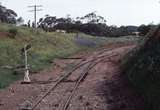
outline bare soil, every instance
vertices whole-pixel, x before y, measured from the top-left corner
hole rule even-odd
[[[123,73],[121,73],[120,67],[119,60],[122,56],[130,50],[136,46],[133,45],[126,46],[122,46],[118,48],[115,45],[115,49],[106,52],[103,54],[111,54],[111,55],[116,53],[117,55],[98,63],[95,67],[90,70],[88,75],[78,88],[75,95],[72,99],[68,108],[68,110],[146,110],[145,108],[144,101],[142,97],[132,86],[127,79]],[[41,73],[31,75],[32,82],[37,80],[37,83],[33,83],[26,85],[22,85],[20,80],[11,85],[7,88],[3,90],[0,90],[0,110],[20,110],[21,108],[33,106],[38,99],[54,84],[53,80],[55,80],[62,74],[72,68],[73,65],[75,65],[81,61],[81,59],[64,59],[62,60],[58,59],[54,60],[51,68],[40,72]],[[36,108],[36,110],[61,110],[65,101],[68,97],[69,94],[71,94],[73,87],[75,83],[74,82],[77,78],[79,74],[84,68],[80,68],[76,71],[67,80],[69,81],[62,83],[44,99],[42,101]],[[80,57],[90,59],[98,52],[102,49],[99,49],[92,52],[83,52],[79,54],[72,56],[75,57]],[[44,82],[46,81],[50,81],[52,82],[43,84],[38,82]],[[114,45],[110,46],[114,48]],[[104,47],[107,48],[109,47]]]
[[[0,32],[0,38],[5,38],[10,36],[11,34],[7,32]]]

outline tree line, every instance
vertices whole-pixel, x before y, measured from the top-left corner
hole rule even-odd
[[[39,22],[38,23],[38,27],[50,32],[58,30],[65,30],[67,32],[81,32],[92,35],[97,36],[106,36],[115,37],[122,36],[131,35],[132,33],[137,31],[138,27],[134,26],[123,26],[119,27],[115,26],[109,26],[108,27],[107,22],[104,17],[101,16],[96,14],[96,12],[91,12],[82,17],[78,17],[75,19],[73,19],[69,16],[68,16],[65,18],[58,18],[55,16],[50,16],[48,15],[43,18],[40,18]]]
[[[131,35],[135,32],[140,32],[140,35],[145,36],[148,32],[154,25],[149,24],[151,25],[132,26],[122,26],[118,27],[114,25],[109,26],[108,24],[107,26],[107,20],[103,17],[99,15],[96,14],[96,12],[93,12],[89,13],[84,16],[80,17],[76,17],[76,19],[71,18],[70,14],[65,17],[57,18],[59,17],[47,15],[43,18],[40,18],[38,22],[37,23],[38,28],[40,28],[48,32],[53,32],[57,30],[63,30],[69,33],[72,32],[81,32],[92,35],[97,36],[115,37]],[[21,17],[17,18],[17,13],[14,11],[5,7],[0,5],[0,22],[13,23],[20,23],[24,22],[23,18]],[[35,26],[33,22],[31,25],[30,19],[26,25],[24,26],[33,27]]]

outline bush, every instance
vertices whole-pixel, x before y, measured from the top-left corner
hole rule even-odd
[[[10,33],[10,37],[13,38],[15,38],[16,34],[17,36],[18,30],[15,28],[11,28],[7,31]]]
[[[142,46],[135,50],[129,53],[125,59],[122,63],[123,72],[127,74],[128,78],[131,82],[144,96],[149,110],[160,110],[160,104],[159,106],[160,98],[160,37],[159,33],[160,31],[158,31],[149,38]]]

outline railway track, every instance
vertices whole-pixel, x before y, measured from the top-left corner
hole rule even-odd
[[[35,110],[40,104],[42,100],[46,98],[52,91],[53,93],[55,89],[70,76],[74,74],[75,71],[83,67],[83,71],[78,74],[79,75],[76,81],[71,83],[75,83],[71,93],[65,101],[62,106],[62,109],[59,110],[68,110],[68,106],[70,103],[76,92],[76,91],[81,83],[83,82],[88,74],[92,68],[93,68],[99,63],[104,61],[107,62],[105,61],[110,61],[110,58],[114,56],[116,56],[119,54],[117,53],[106,53],[108,52],[114,49],[115,48],[111,48],[109,49],[103,49],[98,52],[94,55],[92,55],[92,57],[82,59],[79,63],[75,65],[75,67],[71,70],[60,76],[59,77],[58,79],[54,81],[54,84],[42,95],[43,96],[39,98],[38,101],[35,102],[32,107],[31,110]],[[67,58],[65,59],[70,59],[68,58]]]

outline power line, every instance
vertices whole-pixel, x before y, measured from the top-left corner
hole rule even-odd
[[[38,11],[42,11],[42,9],[37,9],[44,6],[40,5],[31,5],[33,6],[28,6],[28,8],[33,8],[33,10],[29,10],[29,12],[34,12],[34,27],[37,28],[37,13]]]

